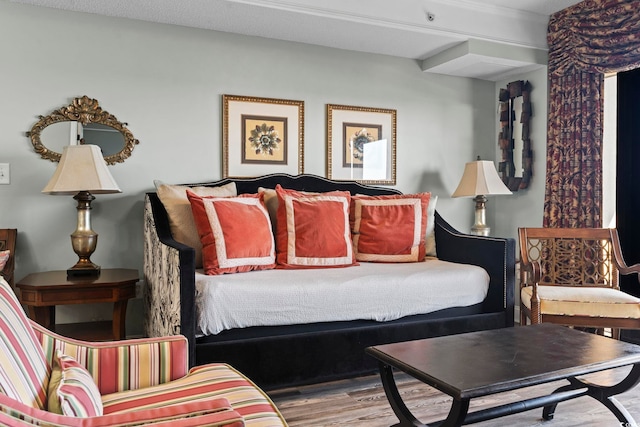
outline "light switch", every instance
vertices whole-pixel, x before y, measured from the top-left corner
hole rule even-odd
[[[10,184],[10,164],[8,163],[0,163],[0,184]]]

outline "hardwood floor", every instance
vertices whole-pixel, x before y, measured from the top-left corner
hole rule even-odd
[[[352,427],[375,427],[392,426],[398,422],[386,398],[378,376],[366,377],[302,387],[270,391],[269,394],[279,408],[291,427],[303,426],[309,427],[347,426]],[[536,409],[490,421],[474,424],[479,427],[516,426],[575,427],[620,427],[621,425],[609,410],[600,403],[589,397],[581,397],[558,405],[554,419],[549,421],[542,421],[542,408]],[[399,389],[406,404],[418,419],[427,423],[444,419],[449,411],[451,399],[440,392],[400,372],[397,376]],[[560,386],[566,385],[568,381],[560,381],[543,385],[531,387],[518,391],[498,394],[471,402],[470,411],[548,393]],[[616,397],[635,419],[640,421],[640,386]],[[612,383],[626,374],[630,368],[621,369],[590,375],[585,378],[598,383]]]

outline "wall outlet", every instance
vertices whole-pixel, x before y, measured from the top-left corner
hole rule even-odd
[[[0,163],[0,184],[10,184],[10,164],[8,163]]]

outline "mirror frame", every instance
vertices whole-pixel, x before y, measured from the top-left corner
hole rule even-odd
[[[531,85],[528,81],[518,80],[508,84],[506,89],[501,88],[499,94],[499,110],[500,132],[498,136],[498,144],[502,152],[502,158],[498,170],[502,180],[511,191],[515,191],[528,188],[532,175],[533,152],[531,147],[530,132],[530,121],[532,113],[532,107],[530,97]],[[522,127],[522,140],[523,144],[522,155],[522,177],[515,177],[513,128],[519,123]],[[522,113],[519,119],[515,117],[514,102],[517,97],[522,97]]]
[[[70,121],[77,121],[85,125],[91,123],[97,123],[109,126],[117,130],[123,135],[125,144],[123,148],[118,153],[104,157],[106,164],[111,165],[124,162],[131,154],[134,148],[139,142],[127,127],[125,123],[118,121],[116,117],[104,110],[100,107],[98,101],[85,95],[85,96],[75,98],[70,105],[60,108],[45,116],[38,116],[39,120],[33,126],[27,134],[35,150],[42,158],[55,162],[60,162],[61,154],[46,147],[41,140],[41,133],[46,127],[55,123]]]

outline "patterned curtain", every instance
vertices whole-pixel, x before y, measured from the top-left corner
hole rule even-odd
[[[551,16],[548,29],[549,61],[549,99],[547,147],[547,172],[543,223],[544,227],[602,227],[602,151],[603,91],[604,73],[625,71],[640,67],[640,0],[586,0]]]
[[[600,227],[601,222],[602,176],[601,148],[602,142],[602,104],[601,90],[603,75],[584,72],[576,72],[562,77],[551,77],[550,81],[548,134],[549,142],[547,149],[547,172],[545,196],[545,213],[543,226],[548,227]]]

